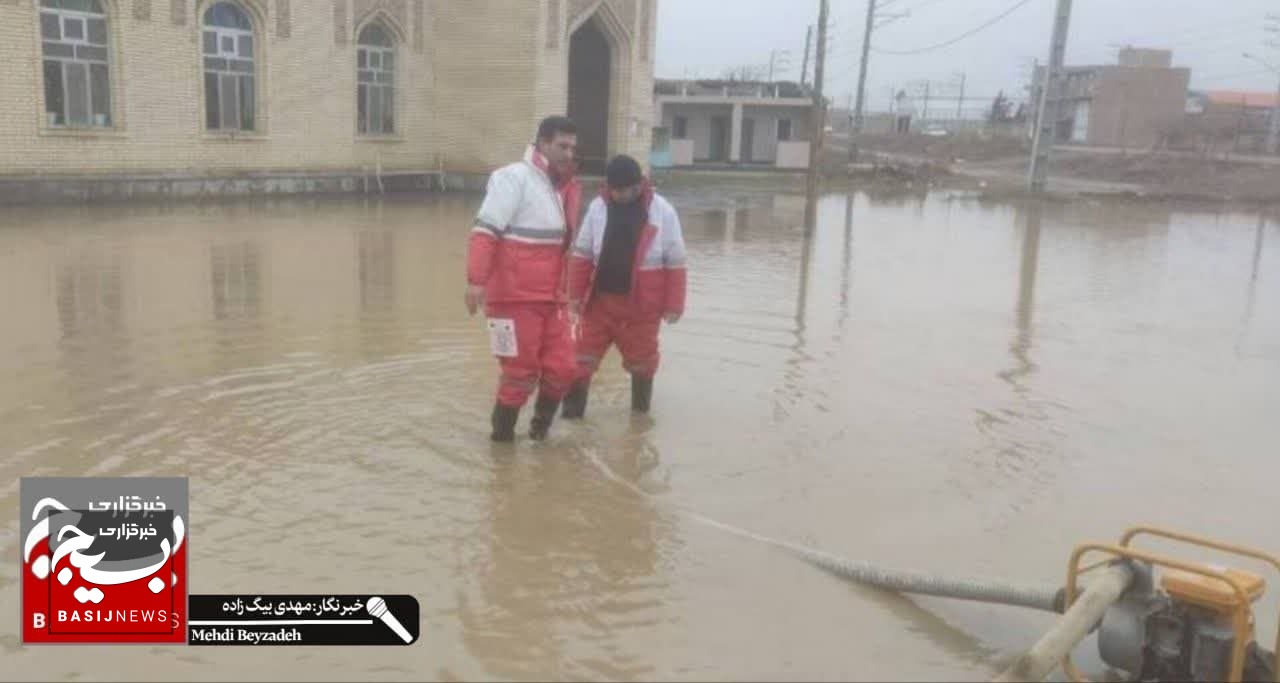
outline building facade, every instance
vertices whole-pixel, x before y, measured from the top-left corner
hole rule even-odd
[[[1165,50],[1127,48],[1120,50],[1117,64],[1065,67],[1064,88],[1056,122],[1056,138],[1057,142],[1096,146],[1147,148],[1156,146],[1180,126],[1184,118],[1190,69],[1172,66],[1172,52]],[[1034,127],[1045,68],[1038,67],[1033,78],[1030,123]]]
[[[660,81],[655,86],[655,111],[661,137],[669,141],[669,163],[675,167],[710,164],[771,166],[790,169],[807,168],[813,100],[812,91],[793,83],[694,81]]]
[[[13,193],[89,181],[160,189],[166,183],[195,183],[199,193],[244,182],[261,191],[284,191],[328,178],[348,189],[373,175],[378,181],[442,170],[449,174],[483,174],[519,156],[543,115],[568,113],[581,125],[581,151],[592,166],[615,153],[631,153],[645,163],[652,126],[653,59],[658,0],[0,0],[0,177]]]
[[[1280,95],[1274,92],[1262,92],[1231,90],[1210,90],[1190,92],[1187,99],[1187,133],[1191,138],[1190,142],[1200,147],[1245,153],[1265,153],[1272,119],[1280,105]]]

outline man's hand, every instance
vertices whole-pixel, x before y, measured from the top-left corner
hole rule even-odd
[[[478,309],[483,306],[485,289],[483,285],[468,285],[465,294],[465,304],[470,315],[474,316]]]
[[[674,324],[678,322],[682,317],[681,313],[675,312],[667,312],[663,317],[665,321],[669,324]]]
[[[581,301],[569,301],[569,310],[571,314],[575,317],[581,316],[583,308]]]

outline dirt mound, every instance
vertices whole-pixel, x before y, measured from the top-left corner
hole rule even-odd
[[[1280,201],[1280,166],[1153,153],[1127,154],[1110,154],[1056,153],[1052,162],[1052,174],[1111,182],[1139,184],[1151,193],[1264,201]]]
[[[1029,146],[1018,138],[987,136],[976,134],[958,134],[937,137],[921,135],[859,135],[857,142],[861,148],[871,151],[922,157],[936,162],[951,163],[957,160],[974,161],[985,161],[1024,156],[1029,153]]]

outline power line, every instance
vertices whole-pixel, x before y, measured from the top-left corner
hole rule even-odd
[[[1241,49],[1241,45],[1238,40],[1230,44],[1222,45],[1213,49],[1203,51],[1191,50],[1185,51],[1197,57],[1203,58],[1205,56],[1221,54],[1228,51],[1237,52]]]
[[[997,23],[1023,6],[1029,4],[1032,0],[1020,0],[1011,7],[987,22],[953,39],[937,44],[917,49],[901,51],[880,49],[872,47],[871,49],[882,54],[899,55],[910,55],[928,52],[950,46],[983,30]]]
[[[833,48],[828,44],[828,60],[833,61],[850,57],[855,57],[859,55],[860,44],[851,42],[847,42]]]
[[[1186,35],[1172,34],[1163,38],[1150,38],[1146,40],[1122,40],[1110,41],[1112,45],[1140,46],[1145,43],[1149,45],[1157,45],[1162,48],[1171,49],[1193,50],[1202,46],[1222,43],[1228,41],[1233,41],[1238,45],[1241,40],[1241,35],[1249,32],[1249,27],[1245,25],[1238,25],[1229,27],[1220,27]]]
[[[907,8],[913,10],[918,10],[929,6],[937,4],[944,0],[925,0],[925,1]]]
[[[1193,86],[1208,83],[1215,83],[1227,80],[1231,80],[1241,77],[1254,75],[1271,72],[1267,69],[1254,69],[1254,70],[1215,75],[1202,78],[1193,78]]]
[[[1137,43],[1161,41],[1176,37],[1181,41],[1186,40],[1188,36],[1194,36],[1199,34],[1220,32],[1224,27],[1233,30],[1242,30],[1246,27],[1256,25],[1257,21],[1256,17],[1252,13],[1221,21],[1217,21],[1206,24],[1202,22],[1192,26],[1172,31],[1151,32],[1127,35],[1124,40],[1119,42]]]

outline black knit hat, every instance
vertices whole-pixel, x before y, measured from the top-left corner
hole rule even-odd
[[[643,178],[642,170],[638,162],[632,157],[625,155],[617,155],[609,163],[606,170],[606,177],[608,186],[617,189],[629,187],[640,183]]]

